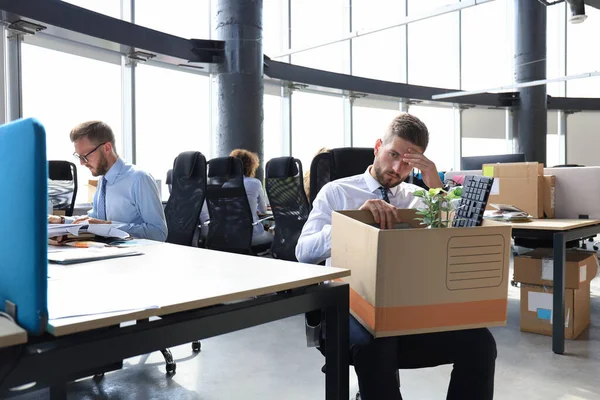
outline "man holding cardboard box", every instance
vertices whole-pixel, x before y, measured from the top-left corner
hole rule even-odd
[[[311,213],[303,229],[296,248],[296,257],[300,262],[317,263],[327,260],[329,265],[331,253],[331,223],[333,210],[369,210],[381,228],[392,228],[395,223],[402,222],[398,210],[402,208],[420,208],[424,203],[412,194],[421,188],[404,182],[414,167],[422,171],[424,183],[433,188],[442,187],[436,166],[422,154],[427,148],[429,137],[427,127],[417,118],[409,114],[401,114],[393,120],[383,138],[377,140],[374,149],[374,162],[363,174],[337,180],[324,186],[315,199]],[[430,367],[446,364],[455,364],[448,391],[448,399],[473,399],[484,400],[493,398],[496,345],[493,337],[487,328],[380,338],[375,339],[351,314],[350,319],[350,356],[358,377],[360,393],[363,400],[400,400],[401,396],[395,376],[397,369]]]

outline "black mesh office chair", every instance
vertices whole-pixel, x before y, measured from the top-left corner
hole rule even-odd
[[[330,150],[328,153],[321,153],[314,157],[310,169],[310,200],[311,204],[322,187],[329,182],[338,179],[364,173],[369,165],[373,164],[374,158],[374,148],[356,148],[338,148]],[[306,323],[315,327],[321,320],[321,314],[320,309],[312,312],[306,313]],[[395,375],[400,386],[399,371]],[[360,393],[357,393],[355,399],[360,400]],[[325,372],[326,366],[323,366],[322,371]],[[320,350],[324,353],[324,349],[322,347]],[[354,364],[351,359],[350,365]]]
[[[241,160],[231,157],[219,157],[208,161],[208,176],[206,200],[209,214],[208,231],[205,241],[205,248],[236,253],[256,255],[265,251],[270,247],[270,243],[256,246],[252,246],[252,237],[254,222],[243,181],[243,165]]]
[[[326,183],[342,178],[364,173],[367,167],[373,163],[374,157],[374,148],[363,148],[355,147],[353,148],[338,148],[332,149],[328,152],[319,154],[313,158],[310,168],[310,203],[312,204],[317,194]]]
[[[174,161],[174,165],[171,171],[172,187],[171,193],[165,209],[165,214],[168,230],[168,234],[166,242],[180,245],[198,247],[200,213],[206,196],[206,159],[202,153],[195,151],[188,151],[179,154]],[[160,350],[165,358],[167,373],[176,373],[176,364],[169,349]],[[194,352],[200,351],[201,346],[199,341],[191,343]]]
[[[266,190],[275,221],[275,233],[271,248],[271,252],[274,258],[292,261],[297,261],[295,254],[295,248],[302,229],[310,213],[310,206],[303,187],[302,165],[300,160],[290,157],[279,157],[269,161],[266,166]]]
[[[64,212],[66,216],[72,216],[74,208],[78,188],[77,173],[77,169],[75,164],[67,161],[55,161],[48,161],[48,195],[54,210],[60,210]]]

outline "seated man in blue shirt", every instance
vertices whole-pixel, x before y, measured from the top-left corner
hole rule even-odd
[[[165,241],[167,237],[167,227],[163,208],[157,187],[153,178],[147,173],[124,161],[117,155],[115,147],[115,137],[110,127],[105,123],[98,121],[89,121],[78,125],[70,132],[70,139],[74,143],[75,151],[74,156],[80,160],[80,164],[86,166],[95,177],[101,176],[98,182],[98,188],[94,196],[93,207],[86,216],[78,217],[71,217],[49,216],[48,223],[79,223],[85,221],[91,224],[126,224],[121,228],[133,237],[149,239],[159,241]]]
[[[393,120],[383,138],[377,140],[374,150],[374,163],[362,174],[329,182],[320,190],[313,203],[313,208],[299,238],[296,249],[296,257],[300,262],[319,263],[326,260],[330,265],[331,247],[331,223],[333,210],[369,210],[382,228],[391,228],[394,222],[402,222],[397,212],[398,208],[422,208],[423,202],[412,194],[421,188],[404,182],[414,167],[421,170],[425,184],[431,188],[443,187],[435,164],[423,155],[429,141],[428,130],[424,123],[410,114],[401,114]],[[454,364],[447,396],[447,400],[489,400],[493,399],[496,350],[495,340],[488,329],[475,329],[381,338],[375,339],[351,314],[349,331],[350,353],[358,379],[361,400],[402,400],[395,374],[398,369],[431,367],[446,364]],[[327,343],[324,331],[325,340],[321,344],[321,352]]]

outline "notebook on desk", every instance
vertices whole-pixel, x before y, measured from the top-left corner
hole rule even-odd
[[[126,257],[138,255],[142,255],[143,253],[137,250],[130,248],[119,248],[111,247],[93,248],[73,248],[63,251],[54,251],[48,253],[48,261],[53,263],[66,265],[80,263],[103,260],[122,257]]]

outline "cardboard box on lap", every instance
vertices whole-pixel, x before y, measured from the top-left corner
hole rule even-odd
[[[494,178],[494,184],[488,200],[488,209],[493,209],[490,203],[512,205],[526,211],[534,218],[554,218],[554,198],[555,176],[543,176],[543,164],[532,162],[524,162],[522,163],[510,163],[484,164],[482,168],[482,175]]]
[[[332,245],[331,262],[333,266],[351,269],[351,276],[343,279],[350,284],[350,306],[352,315],[376,337],[382,337],[506,325],[508,276],[511,240],[511,226],[486,220],[482,227],[426,229],[415,220],[415,210],[400,210],[402,220],[408,223],[406,229],[380,230],[369,211],[341,211],[332,213]]]

